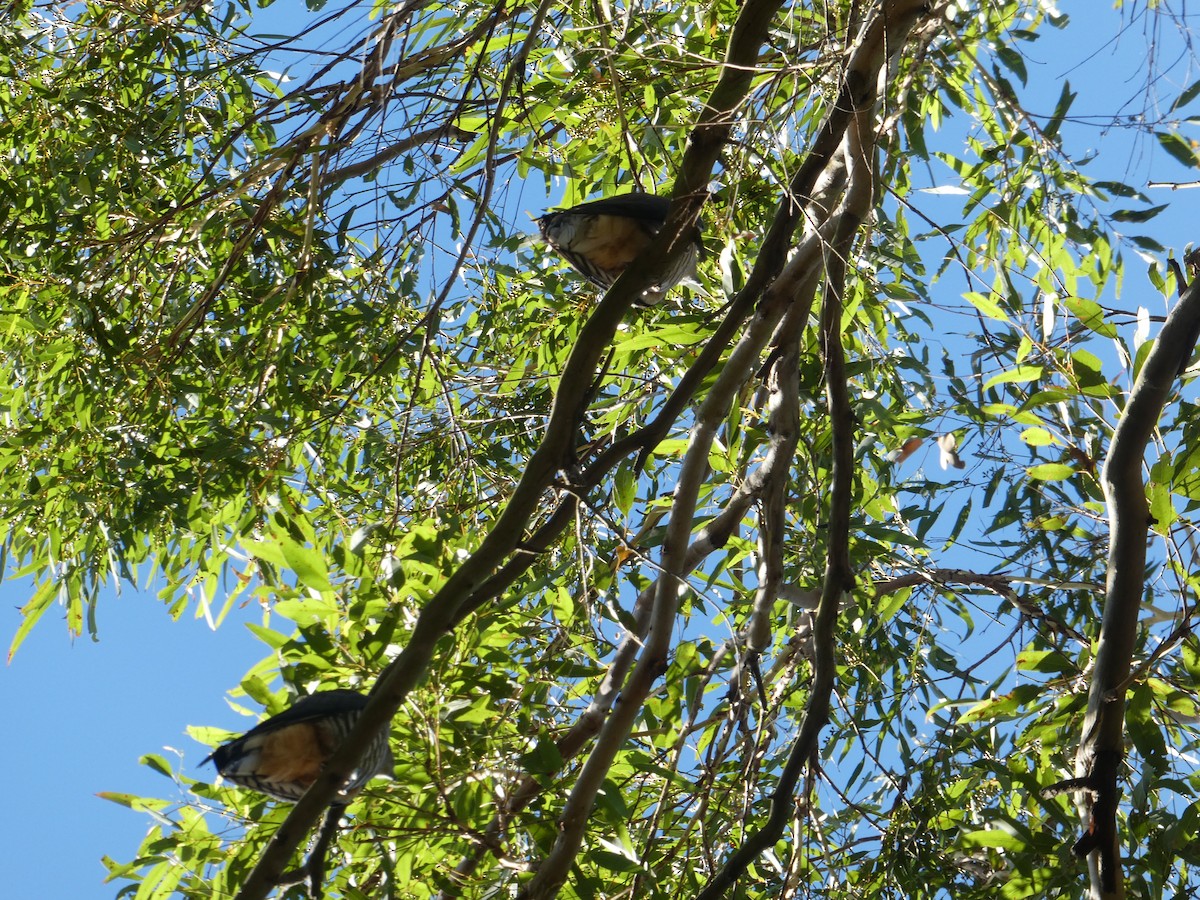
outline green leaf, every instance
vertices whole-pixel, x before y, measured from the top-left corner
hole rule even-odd
[[[963,296],[978,310],[987,317],[1002,322],[1009,322],[1008,314],[989,296],[976,292],[966,292]]]
[[[879,599],[877,612],[878,620],[882,625],[890,622],[899,611],[911,598],[912,590],[897,590],[885,595]]]
[[[1161,146],[1174,158],[1188,168],[1200,167],[1200,158],[1189,142],[1176,133],[1168,132],[1156,132],[1156,136]]]
[[[630,514],[634,502],[636,491],[636,480],[632,467],[628,465],[623,465],[617,468],[614,478],[614,502],[622,514],[626,516]]]
[[[1167,743],[1162,731],[1154,719],[1153,711],[1154,701],[1154,689],[1146,684],[1140,684],[1133,689],[1129,696],[1126,708],[1126,716],[1127,730],[1134,745],[1152,770],[1165,771],[1167,764]]]
[[[1088,329],[1109,338],[1114,338],[1117,334],[1115,326],[1105,321],[1103,308],[1096,302],[1085,298],[1077,297],[1067,297],[1062,301],[1069,311]]]
[[[1149,252],[1161,254],[1166,254],[1166,248],[1157,240],[1149,236],[1129,235],[1128,240],[1138,247]]]
[[[1076,470],[1068,465],[1056,463],[1047,463],[1033,466],[1026,469],[1026,474],[1032,479],[1038,481],[1059,481],[1071,478],[1076,474]]]
[[[1140,191],[1130,186],[1120,182],[1110,181],[1096,181],[1093,186],[1097,191],[1102,191],[1119,197],[1128,198],[1135,198],[1145,202],[1149,202],[1148,198]]]
[[[1020,436],[1022,441],[1030,446],[1038,447],[1051,445],[1059,443],[1058,438],[1045,428],[1039,426],[1027,428],[1022,431]]]
[[[1200,80],[1194,82],[1181,93],[1172,104],[1167,112],[1172,112],[1185,106],[1192,102],[1198,96],[1200,96]]]
[[[1026,684],[1017,686],[1006,694],[978,702],[960,717],[960,722],[967,723],[995,719],[1011,718],[1019,714],[1027,704],[1044,691],[1042,685]]]
[[[242,540],[242,547],[254,557],[279,568],[287,568],[288,564],[282,547],[279,541],[266,541]]]
[[[170,778],[173,778],[173,773],[169,764],[160,754],[147,754],[140,757],[139,763],[148,767]]]
[[[245,627],[267,646],[273,649],[277,650],[281,648],[289,642],[290,638],[272,629],[250,622],[246,622]]]
[[[632,336],[616,344],[616,353],[625,354],[644,349],[691,345],[703,342],[708,337],[705,333],[691,329],[678,326],[668,326]]]
[[[1047,887],[1060,875],[1058,870],[1047,867],[1035,869],[1030,875],[1014,872],[1008,877],[998,893],[1003,900],[1023,900],[1027,897],[1036,896],[1045,896]]]
[[[1076,667],[1071,659],[1058,650],[1036,650],[1024,649],[1017,656],[1017,668],[1024,671],[1033,671],[1053,675],[1072,674],[1076,673]]]
[[[1200,445],[1193,444],[1185,449],[1176,457],[1172,482],[1172,488],[1175,493],[1194,501],[1200,501]]]
[[[1023,85],[1027,82],[1028,75],[1024,60],[1020,53],[1008,46],[1000,45],[995,48],[997,56],[1011,72],[1017,75]]]
[[[561,769],[564,761],[560,751],[554,741],[541,737],[537,742],[534,749],[530,751],[522,757],[522,764],[531,774],[552,775]]]
[[[1042,377],[1045,371],[1044,367],[1035,365],[1021,365],[991,377],[984,385],[984,390],[1004,383],[1026,383],[1038,380]]]
[[[1123,222],[1145,222],[1150,220],[1169,207],[1169,204],[1163,204],[1143,210],[1136,210],[1128,209],[1118,210],[1111,213],[1111,217],[1114,221]]]
[[[1174,529],[1177,517],[1172,500],[1172,474],[1174,470],[1174,463],[1170,452],[1164,452],[1151,468],[1147,489],[1152,528],[1157,533],[1164,536],[1169,535]]]
[[[313,548],[301,545],[285,537],[281,537],[279,545],[286,564],[296,575],[301,584],[314,590],[324,593],[333,591],[333,587],[329,579],[329,571],[327,563],[323,555]]]
[[[1043,135],[1052,139],[1057,136],[1062,123],[1074,100],[1078,94],[1071,91],[1069,81],[1064,79],[1063,85],[1054,111],[1050,119],[1042,130]]]
[[[470,702],[456,702],[447,707],[445,718],[463,724],[481,724],[496,718],[498,714],[492,707],[491,696],[483,695]]]
[[[1017,851],[1024,849],[1026,842],[1017,836],[1006,831],[995,829],[984,829],[965,832],[959,838],[957,843],[967,850],[985,847]]]
[[[601,868],[620,873],[628,873],[638,871],[641,867],[636,861],[623,854],[614,852],[610,850],[596,850],[590,855],[594,862]]]
[[[9,647],[7,659],[10,664],[16,652],[32,628],[51,605],[58,591],[58,585],[52,580],[46,580],[39,585],[35,591],[33,598],[20,609],[22,620]]]

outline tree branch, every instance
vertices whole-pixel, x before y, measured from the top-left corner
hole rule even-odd
[[[835,628],[842,596],[853,587],[853,575],[849,561],[849,528],[853,489],[853,415],[847,386],[841,328],[847,261],[858,231],[870,212],[874,194],[873,139],[874,85],[885,60],[880,52],[873,78],[863,79],[869,73],[854,69],[847,73],[846,85],[859,81],[871,87],[865,96],[857,95],[856,113],[846,133],[847,190],[841,206],[833,218],[837,226],[825,256],[825,286],[821,320],[821,339],[825,362],[825,379],[833,439],[828,534],[829,545],[822,590],[814,625],[814,676],[799,733],[793,743],[772,797],[767,821],[749,836],[698,894],[696,900],[719,900],[755,860],[783,834],[794,808],[794,793],[804,766],[817,750],[820,732],[828,720],[836,669]],[[915,11],[897,40],[902,40],[916,20]]]
[[[389,145],[366,159],[351,163],[327,173],[324,178],[325,184],[329,186],[339,184],[348,180],[365,176],[377,170],[390,161],[426,143],[455,142],[466,142],[475,140],[479,135],[459,128],[451,121],[447,121],[440,125],[415,132]]]
[[[920,585],[977,584],[1007,600],[1019,613],[1028,617],[1036,623],[1044,623],[1050,628],[1079,641],[1086,641],[1083,635],[1047,613],[1037,605],[1019,594],[1012,586],[1014,578],[1002,573],[979,573],[961,569],[935,569],[906,574],[875,583],[874,590],[877,596]]]
[[[804,245],[772,283],[775,300],[765,305],[723,369],[721,377],[738,390],[752,376],[757,359],[771,337],[785,330],[798,334],[808,319],[821,268],[814,263],[822,241],[815,238]],[[577,755],[601,726],[617,697],[648,631],[650,610],[662,576],[641,592],[633,608],[634,630],[620,646],[594,699],[568,732],[555,742],[564,763]],[[756,470],[744,479],[723,510],[700,530],[688,549],[683,575],[689,574],[712,553],[724,546],[752,504],[774,477],[786,478],[795,441],[788,452],[775,446]],[[522,547],[527,552],[514,556],[466,602],[458,620],[495,596],[531,564],[535,554],[545,549],[572,519],[578,498],[573,493]],[[585,471],[575,485],[584,490],[594,486],[621,459],[640,447],[642,459],[662,439],[672,422],[665,408],[654,421],[605,450]],[[527,776],[486,830],[488,837],[500,838],[502,817],[520,810],[543,791],[539,780]],[[482,844],[461,860],[454,873],[460,878],[472,873],[489,847]],[[725,347],[715,334],[687,374],[706,373],[713,365],[703,357],[712,346]],[[775,323],[786,286],[797,298],[776,328]],[[832,200],[822,189],[816,206],[826,211]],[[673,398],[685,393],[682,381]],[[443,891],[438,900],[455,895]],[[840,190],[840,185],[829,184],[830,190]],[[732,310],[723,327],[734,318]]]
[[[1191,337],[1200,326],[1200,281],[1188,288],[1172,310],[1142,368],[1115,431],[1101,475],[1109,510],[1110,538],[1105,606],[1081,739],[1075,764],[1077,778],[1086,780],[1089,790],[1080,792],[1077,803],[1086,832],[1074,847],[1076,854],[1087,857],[1093,900],[1120,900],[1125,896],[1120,860],[1120,840],[1116,820],[1120,794],[1117,780],[1124,751],[1125,692],[1138,632],[1138,619],[1144,594],[1147,533],[1151,521],[1143,477],[1146,450],[1166,400],[1175,383],[1180,361],[1192,353]]]
[[[682,163],[670,217],[655,242],[631,264],[608,291],[585,323],[564,367],[543,440],[531,456],[510,499],[477,550],[466,559],[422,609],[406,646],[379,677],[356,725],[314,783],[289,814],[237,895],[237,900],[262,900],[278,878],[288,858],[356,765],[373,733],[387,724],[412,689],[424,678],[439,639],[452,628],[463,606],[486,578],[518,547],[525,530],[553,476],[569,453],[577,426],[580,402],[588,393],[598,363],[632,302],[668,264],[671,251],[682,253],[689,238],[684,237],[697,220],[707,192],[694,187],[707,184],[718,155],[732,129],[735,112],[749,90],[758,53],[773,17],[783,0],[751,0],[744,7],[732,32],[723,73],[698,123]],[[538,38],[536,23],[528,30],[526,44]],[[548,0],[539,8],[539,16],[547,9]]]
[[[760,654],[770,646],[772,613],[783,574],[783,549],[786,530],[786,504],[791,468],[800,432],[799,367],[800,340],[811,304],[805,304],[805,317],[789,316],[787,322],[790,326],[776,345],[783,349],[776,358],[768,379],[771,389],[768,423],[771,446],[762,468],[768,469],[759,518],[759,549],[758,584],[751,614],[746,627],[746,649],[753,654]]]
[[[694,466],[707,465],[707,453],[716,429],[739,390],[754,373],[757,362],[784,314],[806,322],[817,278],[821,273],[820,258],[834,231],[834,223],[826,222],[820,230],[812,227],[780,274],[768,288],[747,329],[733,350],[699,411],[683,467],[691,457]],[[639,632],[623,645],[601,688],[597,699],[607,697],[609,705],[619,692],[626,703],[620,708],[627,718],[609,717],[592,752],[604,772],[611,763],[607,749],[600,753],[602,742],[616,747],[627,737],[637,710],[654,679],[635,685],[640,671],[635,671],[621,688],[638,648],[642,649],[639,664],[653,651],[642,639],[654,630],[649,624],[663,591],[677,591],[687,575],[707,555],[724,544],[761,489],[764,481],[751,478],[744,483],[719,516],[703,528],[688,548],[682,563],[671,559],[664,550],[663,574],[640,596],[633,612]],[[582,833],[561,834],[550,856],[557,851],[556,866],[568,864],[574,857]],[[593,780],[584,788],[577,787],[572,793],[578,807],[591,803],[600,782]],[[691,532],[692,517],[689,513],[687,535]],[[543,881],[537,889],[545,890]],[[582,792],[591,789],[590,797]]]

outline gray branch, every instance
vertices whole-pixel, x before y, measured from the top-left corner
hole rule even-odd
[[[1192,354],[1192,337],[1200,326],[1200,281],[1186,290],[1168,317],[1139,374],[1114,433],[1101,476],[1109,511],[1110,537],[1105,606],[1081,739],[1076,758],[1076,777],[1088,786],[1079,792],[1077,803],[1085,831],[1073,850],[1088,859],[1092,900],[1122,900],[1124,895],[1117,816],[1120,797],[1118,781],[1125,740],[1125,697],[1139,625],[1138,621],[1144,594],[1148,531],[1151,522],[1143,475],[1147,448],[1170,392],[1174,389],[1180,363]]]
[[[583,402],[589,393],[599,361],[634,299],[668,266],[671,254],[683,252],[707,194],[704,188],[731,132],[737,112],[752,84],[758,53],[782,0],[751,0],[744,5],[731,35],[726,65],[692,135],[680,169],[670,218],[655,242],[632,263],[602,299],[584,325],[563,370],[543,440],[531,456],[508,503],[476,551],[466,559],[422,609],[406,646],[379,677],[356,726],[278,830],[237,895],[237,900],[262,900],[276,883],[292,853],[357,764],[373,733],[387,725],[410,692],[422,681],[432,661],[437,641],[453,628],[459,613],[477,589],[516,549],[556,472],[569,456]],[[536,39],[538,28],[530,27],[528,41]],[[543,16],[551,0],[545,0],[538,11]]]

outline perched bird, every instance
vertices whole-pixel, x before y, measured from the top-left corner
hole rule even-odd
[[[668,198],[635,192],[584,203],[567,209],[550,211],[536,220],[543,239],[564,257],[569,264],[593,284],[605,289],[611,286],[625,269],[652,240],[665,224],[670,204]],[[661,282],[645,290],[635,305],[650,306],[659,302],[666,293],[683,279],[694,275],[699,255],[700,242],[698,235],[664,275]]]
[[[367,696],[352,690],[339,689],[317,693],[302,698],[287,710],[264,721],[240,737],[218,748],[201,763],[212,760],[221,776],[233,783],[284,801],[297,802],[317,778],[324,766],[350,731],[367,702]],[[344,806],[377,774],[391,773],[394,764],[389,744],[389,729],[385,726],[371,741],[358,766],[341,789],[333,806]]]

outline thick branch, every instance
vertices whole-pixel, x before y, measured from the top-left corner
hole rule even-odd
[[[741,387],[752,376],[761,353],[786,311],[804,309],[806,319],[814,276],[819,273],[822,250],[827,246],[835,226],[831,221],[824,230],[810,232],[767,291],[748,328],[733,350],[701,407],[684,462],[664,546],[663,572],[652,586],[654,601],[644,603],[652,622],[663,622],[657,633],[651,623],[638,663],[621,692],[623,704],[604,726],[563,813],[564,826],[545,864],[522,896],[536,897],[553,896],[577,852],[587,814],[603,779],[665,660],[665,649],[658,646],[655,634],[668,641],[678,594],[686,576],[708,550],[702,550],[704,531],[690,547],[687,542],[693,526],[697,472],[706,471],[708,454],[712,439]],[[747,488],[732,500],[721,517],[730,529],[742,516],[755,495]],[[620,681],[612,681],[613,671],[602,688],[616,694]],[[799,301],[787,289],[806,288],[809,293]]]
[[[666,652],[678,602],[699,485],[707,471],[707,456],[715,426],[709,416],[715,411],[723,417],[730,386],[742,381],[742,368],[749,360],[739,360],[739,351],[749,350],[750,343],[744,339],[734,350],[727,365],[702,406],[683,465],[664,545],[663,568],[651,613],[652,625],[641,656],[622,692],[622,703],[606,722],[568,800],[561,819],[559,836],[546,860],[521,896],[539,899],[555,895],[575,857],[594,798],[656,677],[665,666]],[[883,27],[865,30],[862,45],[872,50],[855,56],[856,63],[875,63],[869,74],[851,66],[846,80],[857,113],[847,137],[851,144],[849,188],[838,213],[832,219],[834,234],[830,236],[836,259],[827,260],[826,273],[842,273],[826,283],[832,295],[826,306],[838,305],[839,311],[833,318],[835,328],[840,328],[840,295],[844,285],[846,255],[872,204],[874,185],[870,162],[862,138],[871,132],[875,85],[885,60],[886,35]],[[788,279],[781,278],[768,289],[746,337],[776,322],[788,300],[783,289]],[[791,283],[803,283],[812,270],[805,267],[818,235],[809,235],[788,267],[797,272]],[[820,721],[806,737],[814,743],[828,713],[828,695],[832,688],[831,664],[823,716],[808,716],[805,721]],[[848,546],[841,552],[831,551],[832,564],[849,579]],[[916,20],[920,6],[913,3],[899,36],[902,40]],[[831,634],[840,592],[833,600],[833,612],[825,615],[825,625]],[[840,385],[830,390],[846,392],[843,369],[835,375]],[[901,3],[885,6],[883,22],[896,12]],[[838,471],[849,480],[849,460]],[[847,442],[843,452],[852,455],[852,446]],[[847,439],[851,422],[846,418]]]
[[[680,472],[664,541],[662,573],[656,582],[647,637],[637,661],[622,691],[622,701],[604,724],[598,738],[573,787],[560,818],[560,830],[555,844],[521,897],[536,900],[555,897],[575,859],[595,797],[657,678],[665,670],[678,602],[687,569],[687,559],[698,495],[708,473],[708,456],[714,436],[735,397],[736,379],[729,377],[732,367],[728,365],[702,404]]]
[[[1074,849],[1088,858],[1092,897],[1098,900],[1120,900],[1125,896],[1120,867],[1120,843],[1116,820],[1119,797],[1118,776],[1124,748],[1125,691],[1138,631],[1138,620],[1145,587],[1146,548],[1150,518],[1143,477],[1146,450],[1170,391],[1174,388],[1180,361],[1192,354],[1191,337],[1200,326],[1200,283],[1195,283],[1179,298],[1144,364],[1116,428],[1101,475],[1109,510],[1110,539],[1105,606],[1081,741],[1076,758],[1076,777],[1087,780],[1090,790],[1082,792],[1078,803],[1086,832]]]
[[[724,546],[755,500],[775,481],[786,482],[799,428],[792,427],[789,441],[785,435],[772,443],[772,447],[757,469],[744,479],[721,513],[700,529],[688,550],[682,571],[671,581],[682,580],[714,552]],[[568,731],[556,740],[555,744],[564,764],[581,752],[588,741],[597,734],[618,696],[650,626],[650,612],[661,581],[669,577],[663,574],[641,592],[633,608],[634,631],[622,642],[593,700]],[[473,872],[488,849],[495,846],[502,835],[503,821],[524,807],[543,791],[543,780],[527,775],[486,828],[487,840],[477,845],[456,867],[455,876],[462,879]],[[785,321],[807,322],[819,271],[815,270],[800,288],[800,302],[788,312]],[[572,495],[543,527],[557,534],[569,519],[578,500]],[[490,581],[508,575],[511,568],[528,566],[529,553],[510,560]],[[743,383],[750,373],[749,364],[743,364],[740,368],[726,367],[725,372],[741,371],[742,376],[730,383]],[[793,358],[782,378],[795,380],[799,373]],[[536,539],[535,549],[543,549],[541,539],[535,538],[524,545],[528,550]],[[752,357],[752,351],[744,348],[738,355],[747,361]],[[443,891],[438,900],[455,895]],[[798,415],[792,396],[792,416]],[[760,349],[761,340],[750,345]],[[789,401],[786,395],[781,401],[786,405]],[[762,337],[769,333],[763,328]]]
[[[845,367],[839,332],[834,331],[826,342],[826,379],[831,418],[834,423],[832,479],[829,524],[829,550],[822,593],[814,628],[816,650],[813,681],[802,724],[772,798],[767,822],[749,837],[698,895],[698,900],[717,900],[740,878],[748,866],[782,834],[792,811],[794,790],[804,765],[816,749],[820,732],[828,718],[829,703],[834,683],[834,627],[842,596],[848,589],[853,577],[848,562],[848,529],[852,482],[852,417],[845,380]],[[841,283],[834,289],[827,286],[823,323],[840,327]],[[839,271],[844,281],[845,265],[831,262],[841,252],[849,249],[854,230],[835,246],[827,276],[831,286]],[[836,314],[827,311],[836,305]]]
[[[661,246],[683,252],[686,233],[698,217],[705,195],[693,186],[707,184],[719,152],[729,135],[737,110],[750,86],[754,65],[771,20],[783,0],[752,0],[744,6],[731,36],[726,67],[695,131],[693,142],[682,162],[676,192],[683,202],[673,205],[671,218],[656,242],[627,269],[600,302],[583,327],[563,370],[543,440],[530,458],[508,503],[476,551],[467,558],[423,608],[407,645],[380,676],[356,726],[281,827],[239,893],[237,900],[259,900],[266,896],[294,850],[358,762],[373,733],[387,724],[411,690],[423,679],[434,654],[436,642],[453,627],[464,604],[491,573],[517,548],[530,520],[574,440],[580,404],[588,394],[599,361],[627,310],[665,264]],[[527,41],[537,37],[538,28],[531,28]]]
[[[782,272],[776,272],[759,283],[771,283],[771,292],[721,371],[721,380],[736,390],[750,378],[765,347],[783,333],[798,335],[809,320],[813,298],[821,272],[818,262],[825,239],[811,218],[807,241],[802,244]],[[744,316],[737,309],[750,309],[749,296],[744,290],[657,418],[602,452],[571,485],[582,495],[598,483],[621,460],[637,449],[643,459],[660,442],[684,408],[702,377],[710,371]],[[618,696],[647,634],[652,606],[662,575],[641,592],[633,608],[634,629],[619,648],[590,706],[555,744],[565,762],[575,757],[599,730]],[[791,444],[775,443],[761,465],[743,480],[722,511],[698,531],[688,550],[681,579],[724,545],[772,479],[786,477],[798,430],[794,429]],[[537,553],[545,549],[572,519],[578,499],[573,493],[522,547],[522,553],[516,555],[476,591],[460,611],[458,621],[503,590],[531,564]],[[454,874],[461,879],[473,872],[485,853],[501,837],[502,819],[521,809],[542,792],[542,781],[526,776],[484,832],[490,842],[479,843],[457,866]],[[827,178],[815,192],[813,206],[825,217],[844,185],[840,180]],[[758,257],[754,271],[763,272],[764,257]],[[456,894],[443,892],[439,900]]]
[[[713,435],[724,418],[759,349],[743,339],[700,408],[689,447],[683,461],[664,542],[662,574],[657,581],[647,639],[622,692],[622,702],[605,723],[563,809],[558,838],[543,864],[521,895],[536,900],[553,897],[564,882],[577,853],[595,797],[656,679],[664,671],[679,597],[684,580],[698,494],[708,471],[707,461]],[[675,192],[677,200],[665,230],[679,235],[696,216],[686,213],[688,205],[698,213],[699,204],[692,199],[700,192],[689,178],[688,162],[697,158],[714,162],[731,128],[734,111],[749,88],[753,65],[778,3],[772,0],[747,3],[732,34],[723,74],[692,138]],[[759,315],[749,331],[765,332],[765,317]],[[777,303],[768,315],[775,320],[784,311]]]
[[[849,561],[849,529],[853,487],[853,415],[847,386],[841,328],[847,262],[856,234],[869,213],[874,195],[873,144],[871,137],[874,106],[873,97],[859,110],[846,134],[848,178],[846,197],[833,219],[837,227],[825,257],[825,286],[821,320],[821,340],[825,361],[825,375],[832,434],[832,456],[827,558],[822,591],[814,623],[814,676],[800,729],[793,743],[773,795],[766,823],[752,833],[698,894],[697,900],[719,900],[737,881],[749,866],[782,836],[794,808],[794,793],[805,765],[818,749],[820,732],[828,720],[835,675],[835,627],[842,596],[852,588],[853,576]]]

